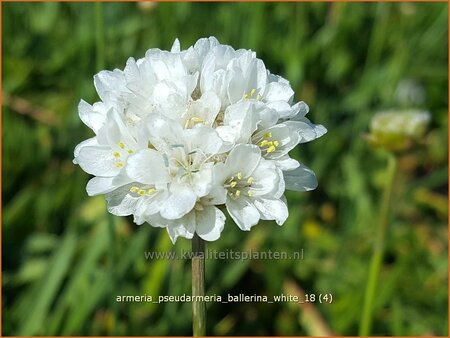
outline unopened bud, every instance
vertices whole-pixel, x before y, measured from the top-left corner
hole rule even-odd
[[[430,115],[428,112],[407,110],[409,111],[391,111],[381,112],[374,115],[371,121],[370,128],[370,133],[365,137],[369,144],[387,149],[387,150],[396,151],[406,150],[419,141],[425,134],[430,119]]]

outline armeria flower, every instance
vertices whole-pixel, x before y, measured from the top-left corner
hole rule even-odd
[[[250,228],[258,223],[259,219],[274,220],[280,225],[284,223],[288,215],[286,203],[282,199],[285,188],[285,184],[281,170],[271,161],[264,160],[261,156],[261,151],[256,145],[240,144],[235,147],[229,154],[225,162],[216,164],[214,168],[214,178],[212,195],[217,201],[224,197],[227,210],[238,226],[243,230],[250,230]]]
[[[179,40],[175,41],[170,52],[151,48],[142,59],[128,59],[124,70],[102,71],[94,77],[94,83],[101,100],[91,105],[81,100],[79,107],[80,118],[96,134],[76,147],[74,162],[94,177],[88,182],[87,191],[89,195],[105,194],[110,212],[122,216],[133,215],[136,224],[148,223],[156,227],[166,228],[173,242],[179,237],[192,238],[195,233],[205,240],[211,241],[219,238],[225,224],[224,208],[241,230],[249,230],[261,220],[274,220],[281,226],[289,216],[284,193],[285,189],[300,191],[312,190],[318,185],[313,172],[288,154],[298,144],[312,141],[327,132],[322,125],[314,125],[306,116],[309,107],[303,102],[293,103],[294,92],[288,81],[279,76],[271,74],[254,52],[221,44],[213,37],[199,40],[187,50],[181,50]]]
[[[390,110],[392,111],[379,112],[374,115],[371,121],[370,128],[370,134],[364,136],[366,139],[372,146],[384,148],[391,151],[406,151],[419,142],[426,132],[430,119],[430,115],[428,112],[419,110],[411,110],[401,111]]]

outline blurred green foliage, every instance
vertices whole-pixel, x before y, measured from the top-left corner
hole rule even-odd
[[[327,127],[329,134],[310,144],[301,145],[293,154],[316,171],[320,187],[312,193],[288,193],[290,217],[282,228],[265,221],[246,234],[229,222],[220,240],[207,246],[211,249],[294,251],[305,249],[303,261],[206,261],[207,294],[256,294],[272,296],[285,292],[289,280],[308,293],[332,293],[333,304],[313,304],[330,330],[339,335],[356,335],[358,326],[384,176],[385,156],[366,145],[361,135],[367,131],[372,114],[383,109],[416,108],[428,110],[432,115],[430,130],[420,146],[400,158],[400,173],[395,186],[395,204],[376,302],[374,335],[447,335],[448,263],[447,259],[448,169],[447,165],[448,85],[447,3],[160,3],[156,5],[127,3],[2,3],[2,96],[2,198],[3,202],[2,251],[2,321],[3,335],[191,335],[191,304],[116,303],[116,295],[178,295],[190,292],[190,262],[186,260],[166,261],[145,261],[144,250],[189,250],[190,242],[181,238],[174,247],[162,229],[134,225],[130,219],[108,216],[103,197],[88,198],[84,188],[89,177],[71,162],[75,145],[92,135],[78,118],[76,107],[80,97],[92,103],[98,100],[91,77],[102,69],[123,68],[128,56],[141,57],[149,47],[168,49],[177,36],[185,49],[199,38],[212,35],[232,47],[254,49],[271,71],[290,79],[298,100],[305,100],[311,107],[310,119]],[[306,323],[307,309],[296,304],[272,304],[260,303],[224,304],[208,303],[208,335],[313,335],[315,322]]]

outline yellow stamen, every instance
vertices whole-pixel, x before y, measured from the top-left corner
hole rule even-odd
[[[120,168],[122,168],[124,166],[124,162],[117,162],[116,164],[115,162],[115,167]]]
[[[273,145],[267,148],[267,153],[271,153],[275,151],[276,149],[277,148]]]
[[[204,121],[202,118],[194,116],[194,117],[191,118],[192,122],[197,123],[205,122]]]
[[[245,99],[249,99],[252,98],[253,94],[254,95],[256,91],[257,90],[253,88],[250,92],[243,95],[244,100]]]
[[[276,139],[274,142],[273,140],[273,145],[276,147],[278,147],[279,143]]]
[[[260,142],[260,147],[263,147],[267,145],[269,141],[265,140],[264,140]]]
[[[129,153],[127,154],[131,154],[135,152],[131,149],[130,148],[127,152]]]
[[[140,196],[144,196],[146,192],[144,191],[146,190],[141,189],[137,192]]]
[[[247,193],[249,197],[252,197],[253,196],[253,192],[249,190]]]
[[[243,177],[241,172],[239,172],[237,173],[237,177],[240,181],[242,178]]]
[[[151,188],[147,190],[147,194],[149,195],[155,193],[157,190],[153,188]]]
[[[120,157],[120,153],[116,151],[114,153],[113,151],[113,156],[117,158]]]
[[[237,185],[237,182],[236,181],[232,181],[230,184],[230,187],[233,188]]]
[[[122,150],[123,148],[124,150],[125,146],[124,142],[119,142],[118,145]]]
[[[247,184],[251,185],[254,181],[254,178],[253,177],[249,177],[247,181]]]
[[[235,195],[237,196],[235,197],[240,197],[241,193],[241,191],[240,190],[236,190]]]
[[[130,192],[131,192],[135,193],[139,191],[139,188],[135,186],[134,186],[130,188]]]
[[[271,138],[272,137],[272,133],[271,132],[267,132],[263,135],[265,139],[266,138]]]

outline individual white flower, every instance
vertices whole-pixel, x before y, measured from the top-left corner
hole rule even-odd
[[[154,226],[166,228],[169,235],[174,244],[179,236],[191,239],[195,233],[197,233],[199,237],[207,241],[214,241],[218,239],[224,227],[226,217],[220,209],[213,205],[218,202],[211,198],[206,198],[204,197],[199,200],[191,211],[180,218],[176,219],[167,219],[158,214],[149,215],[137,223],[139,224],[145,221]]]
[[[217,201],[226,197],[225,203],[228,212],[239,227],[243,230],[250,230],[250,228],[258,223],[259,219],[274,220],[280,225],[284,223],[288,215],[287,207],[285,203],[281,198],[285,189],[282,173],[274,164],[261,158],[261,151],[257,146],[241,144],[235,147],[230,153],[225,162],[216,164],[214,168],[214,187],[211,194]]]
[[[367,141],[374,146],[387,149],[391,151],[404,151],[409,149],[418,143],[426,132],[430,119],[430,113],[425,111],[417,110],[389,110],[391,111],[378,112],[372,117],[370,125],[370,134],[365,136]]]
[[[196,101],[192,100],[187,103],[185,108],[178,118],[179,121],[182,126],[187,129],[196,127],[204,125],[207,126],[212,127],[215,121],[220,110],[220,100],[214,92],[206,92]]]
[[[162,217],[173,220],[181,217],[191,211],[198,199],[208,194],[211,188],[213,160],[214,156],[222,151],[222,141],[213,128],[205,126],[189,129],[183,129],[180,124],[161,115],[151,114],[145,122],[149,146],[154,149],[144,149],[131,156],[126,171],[131,179],[142,184],[153,184],[157,183],[168,184],[169,195],[161,207],[160,213]],[[155,183],[155,177],[160,177],[159,181]]]
[[[81,143],[75,148],[74,157],[75,155],[74,163],[79,164],[84,171],[95,176],[88,182],[87,191],[89,195],[96,195],[109,192],[131,181],[129,179],[124,172],[129,156],[142,147],[146,146],[142,139],[140,140],[132,135],[129,129],[127,129],[119,115],[111,109],[107,114],[104,124],[98,129],[97,136]]]
[[[232,218],[242,230],[248,230],[260,220],[274,220],[281,226],[289,215],[283,194],[286,189],[301,191],[313,190],[317,185],[315,175],[310,169],[288,155],[290,151],[299,144],[311,141],[323,135],[327,131],[323,126],[313,124],[306,116],[309,107],[303,102],[293,103],[294,92],[286,79],[270,73],[254,51],[234,48],[219,43],[215,37],[199,40],[186,50],[182,50],[176,39],[170,51],[150,48],[141,59],[128,58],[124,70],[102,71],[94,77],[94,84],[101,100],[91,105],[82,100],[78,107],[81,120],[94,131],[95,137],[80,143],[76,148],[74,161],[93,177],[87,184],[88,195],[105,194],[110,212],[122,216],[132,215],[136,224],[148,223],[154,226],[166,228],[173,243],[179,237],[192,238],[196,232],[204,240],[212,241],[219,238],[225,223],[225,214],[218,208],[224,206]]]
[[[147,217],[158,213],[161,207],[168,197],[168,190],[166,186],[162,185],[156,188],[155,184],[144,184],[137,182],[133,182],[120,187],[106,194],[106,199],[108,202],[108,211],[117,216],[125,216],[134,215],[134,222],[141,225]]]
[[[241,143],[248,143],[252,134],[257,128],[258,123],[260,120],[256,105],[251,102],[245,101],[241,101],[237,103],[227,107],[221,120],[217,125],[216,130],[222,139],[228,144],[232,146]]]
[[[249,99],[260,100],[264,102],[275,102],[279,101],[288,102],[292,97],[294,93],[287,81],[282,81],[280,77],[271,76],[265,67],[263,61],[257,58],[254,52],[246,50],[235,50],[229,46],[217,45],[210,50],[203,62],[200,78],[200,87],[202,91],[214,91],[221,99],[223,109],[224,108],[243,99]]]

